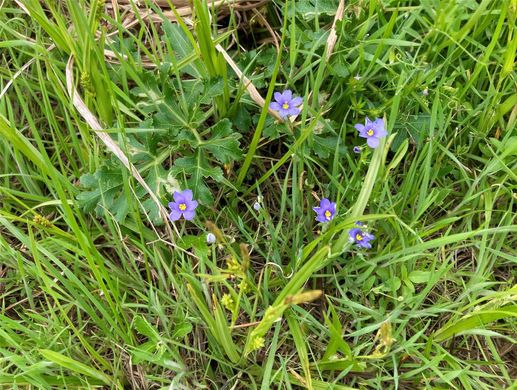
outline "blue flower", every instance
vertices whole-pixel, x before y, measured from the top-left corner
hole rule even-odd
[[[353,152],[357,154],[361,153],[361,147],[358,146],[354,146],[353,148]]]
[[[367,139],[367,144],[372,148],[377,148],[379,144],[379,140],[384,137],[388,134],[385,128],[384,121],[380,118],[376,118],[373,122],[366,116],[365,125],[360,124],[356,124],[354,127],[359,131],[359,136]]]
[[[316,213],[316,220],[320,222],[328,222],[332,220],[333,219],[336,212],[336,203],[334,202],[330,202],[329,199],[325,198],[320,201],[320,206],[318,207],[313,207],[313,209]]]
[[[375,239],[374,235],[367,232],[365,232],[359,228],[354,228],[349,231],[349,233],[350,241],[354,243],[358,246],[362,248],[363,248],[371,249],[372,245],[371,247],[370,241],[371,241]]]
[[[282,93],[276,91],[274,94],[275,101],[270,103],[270,109],[278,111],[283,120],[289,116],[295,116],[299,114],[301,110],[300,110],[299,106],[303,103],[303,99],[300,97],[295,97],[293,98],[291,90],[286,90]]]
[[[198,205],[197,201],[193,199],[193,193],[189,188],[181,192],[174,192],[173,196],[174,198],[174,202],[170,202],[169,205],[171,212],[169,217],[171,221],[176,221],[180,219],[182,215],[187,220],[192,220],[195,216],[196,212],[195,211]]]

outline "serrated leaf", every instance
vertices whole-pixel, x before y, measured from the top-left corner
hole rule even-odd
[[[251,127],[252,123],[251,115],[250,114],[244,105],[239,105],[237,108],[235,113],[232,118],[232,121],[235,127],[242,132],[249,132]]]
[[[224,178],[221,168],[211,166],[201,149],[198,149],[193,155],[182,157],[175,160],[174,165],[171,171],[174,175],[184,174],[191,177],[188,180],[188,186],[193,192],[195,197],[203,203],[211,203],[213,199],[211,192],[205,184],[203,179],[210,178],[220,183]]]
[[[200,100],[200,104],[211,104],[213,98],[217,97],[222,95],[224,90],[224,81],[220,76],[219,78],[215,78],[207,80],[204,80],[203,85],[203,89],[202,96]]]
[[[194,48],[180,25],[176,23],[172,23],[167,20],[163,20],[162,28],[165,34],[161,37],[170,44],[174,52],[177,62],[182,61],[195,52]],[[197,57],[188,64],[181,68],[181,71],[190,75],[196,78],[201,78],[201,72],[198,70],[203,67],[202,63]]]
[[[264,137],[271,139],[271,140],[279,138],[281,134],[285,132],[286,127],[285,123],[278,122],[276,119],[271,116],[268,116],[265,123],[263,133],[262,133]]]
[[[210,139],[204,141],[200,146],[212,154],[216,159],[222,163],[229,163],[238,160],[242,157],[242,153],[239,147],[240,146],[239,139],[242,135],[232,130],[231,123],[228,119],[223,119],[215,125],[210,128],[211,135]]]
[[[80,182],[83,190],[76,198],[81,208],[86,212],[91,212],[95,211],[96,215],[103,218],[108,214],[113,216],[119,222],[124,221],[129,211],[129,206],[124,189],[124,181],[126,177],[123,173],[124,168],[120,164],[109,161],[100,167],[92,174],[86,174],[81,177]],[[144,171],[140,171],[146,182],[158,197],[161,197],[166,180],[167,174],[161,165],[148,164],[152,156],[147,155],[144,161],[148,168]],[[158,206],[150,199],[143,199],[142,205],[149,218],[154,224],[159,225],[163,222]],[[138,199],[146,198],[146,192],[140,185],[136,184],[135,192]]]
[[[172,338],[179,339],[180,339],[186,336],[190,333],[191,333],[193,328],[191,323],[185,322],[181,322],[177,324],[176,324],[172,333]]]
[[[335,14],[336,10],[338,6],[338,0],[307,0],[309,1],[299,2],[296,7],[296,13],[303,15],[304,18],[313,18],[319,15],[323,14],[327,14],[331,15]]]
[[[141,316],[136,316],[133,321],[133,325],[136,330],[141,334],[148,337],[149,339],[155,343],[159,340],[159,334],[156,330],[146,319]]]
[[[332,155],[336,154],[336,144],[337,146],[337,150],[339,154],[343,154],[346,152],[346,148],[342,145],[340,137],[334,136],[322,136],[314,135],[314,142],[313,149],[316,154],[321,158],[325,159]]]

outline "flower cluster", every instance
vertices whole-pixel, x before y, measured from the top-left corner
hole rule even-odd
[[[193,197],[193,193],[189,188],[181,192],[173,192],[174,202],[169,202],[170,212],[170,221],[177,221],[182,217],[186,220],[192,220],[195,216],[198,203]],[[271,102],[269,108],[278,112],[282,119],[298,115],[301,111],[300,107],[303,102],[303,98],[293,96],[292,90],[287,89],[281,93],[275,91],[274,96],[275,101]],[[385,121],[381,118],[377,118],[373,121],[366,117],[364,125],[359,123],[354,126],[359,133],[359,137],[366,139],[367,145],[371,148],[377,148],[380,143],[380,139],[384,137],[388,134],[385,128]],[[336,213],[336,203],[326,198],[322,198],[320,202],[319,206],[313,207],[318,222],[325,223],[332,221]],[[375,239],[374,235],[363,230],[363,225],[358,222],[355,227],[349,231],[350,241],[356,244],[358,247],[370,249],[372,247],[370,241]],[[206,237],[207,244],[213,244],[217,241],[214,233],[209,233]],[[253,205],[253,210],[260,211],[262,207],[260,197]],[[353,146],[353,153],[361,153],[362,149],[360,146]]]

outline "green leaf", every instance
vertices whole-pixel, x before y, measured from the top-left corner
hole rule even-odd
[[[423,283],[428,283],[432,278],[432,273],[427,271],[423,271],[415,270],[416,271],[412,271],[409,275],[409,280],[414,283],[416,284]]]
[[[148,337],[151,341],[155,342],[159,340],[159,335],[155,328],[144,318],[141,316],[136,316],[133,321],[133,325],[136,330],[141,334]]]
[[[320,158],[325,159],[332,155],[336,154],[336,145],[337,147],[337,152],[341,155],[345,153],[346,149],[342,143],[340,138],[336,136],[322,136],[314,135],[313,138],[314,144],[312,147],[312,149]]]
[[[338,0],[309,0],[307,1],[299,2],[296,7],[296,13],[301,15],[307,19],[311,19],[316,17],[322,14],[327,14],[331,15],[335,14],[338,4]]]
[[[228,119],[224,119],[210,128],[211,134],[211,139],[204,141],[201,145],[201,147],[211,153],[216,159],[222,163],[229,163],[238,160],[242,157],[242,153],[239,147],[240,146],[239,139],[242,135],[232,130],[231,123]]]
[[[83,175],[80,180],[81,186],[88,190],[81,192],[77,197],[80,206],[87,212],[91,212],[95,210],[97,216],[101,217],[105,217],[107,212],[114,216],[116,220],[120,222],[124,220],[128,212],[128,207],[122,195],[123,183],[122,167],[116,165],[109,161],[106,164],[99,167],[95,173]]]
[[[117,161],[109,160],[92,174],[86,174],[81,177],[80,182],[83,191],[77,195],[77,200],[80,206],[85,212],[89,213],[94,211],[98,217],[105,218],[107,214],[112,215],[119,222],[123,222],[127,216],[130,210],[127,196],[124,186],[124,180],[128,180],[122,171],[126,169]],[[146,169],[139,170],[144,179],[149,186],[158,197],[162,197],[163,190],[167,177],[167,173],[160,164],[148,164],[155,157],[148,155],[139,162],[145,163]],[[147,193],[140,185],[135,182],[135,195],[141,200],[143,209],[150,219],[155,225],[159,225],[163,223],[158,206],[152,199],[146,198]]]
[[[470,313],[457,320],[451,321],[434,333],[434,339],[439,342],[443,341],[457,334],[473,329],[482,327],[491,322],[510,317],[517,317],[517,305],[511,304],[500,308],[484,309]]]
[[[204,154],[199,148],[193,155],[182,157],[175,160],[174,165],[171,171],[174,175],[184,174],[191,177],[187,180],[188,186],[193,192],[196,198],[203,203],[211,203],[213,199],[210,189],[206,185],[204,179],[207,178],[211,178],[217,182],[220,182],[224,179],[222,170],[218,167],[212,167]]]
[[[180,322],[174,326],[174,329],[172,333],[172,337],[176,339],[180,339],[186,336],[192,332],[193,327],[191,323],[187,322]]]
[[[202,63],[197,57],[193,57],[191,62],[187,60],[195,52],[193,47],[186,34],[179,24],[164,20],[162,26],[162,28],[165,34],[161,38],[170,44],[174,52],[177,62],[184,60],[186,60],[188,64],[181,68],[182,72],[186,73],[196,78],[201,78],[201,74],[200,70],[204,67]],[[169,58],[171,62],[173,61]]]
[[[220,77],[209,79],[203,81],[203,89],[202,96],[200,100],[200,104],[211,104],[213,98],[217,97],[222,95],[224,90],[224,80]]]
[[[108,384],[112,383],[111,379],[103,373],[93,368],[71,358],[54,351],[45,349],[41,349],[40,352],[44,358],[62,367],[74,372],[93,378],[100,380],[105,383]]]

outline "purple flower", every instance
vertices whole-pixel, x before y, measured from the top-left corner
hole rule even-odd
[[[170,202],[169,205],[171,212],[169,217],[171,221],[176,221],[180,219],[182,215],[187,220],[192,220],[195,216],[196,212],[195,211],[198,205],[197,201],[192,199],[193,195],[192,191],[188,189],[181,192],[174,192],[173,196],[174,198],[174,202]]]
[[[335,214],[336,210],[336,203],[334,202],[330,202],[329,199],[325,198],[320,201],[320,206],[318,207],[313,207],[313,209],[316,213],[316,220],[320,222],[328,222],[332,220]]]
[[[291,90],[286,90],[282,93],[276,91],[274,94],[275,101],[270,103],[269,108],[273,110],[278,111],[283,120],[289,116],[295,116],[299,114],[300,110],[299,106],[302,104],[303,100],[301,97],[295,97],[293,98]]]
[[[374,235],[367,232],[365,232],[359,228],[354,228],[349,231],[349,233],[350,241],[354,243],[358,246],[362,248],[363,248],[371,249],[372,245],[371,247],[370,241],[374,240],[375,239]]]
[[[379,139],[386,136],[387,132],[385,128],[383,119],[377,118],[372,122],[367,116],[366,118],[365,125],[360,124],[356,124],[354,127],[359,131],[359,136],[367,139],[367,144],[372,148],[376,148],[379,144]]]
[[[361,147],[358,146],[354,146],[353,148],[353,152],[357,154],[361,153]]]

